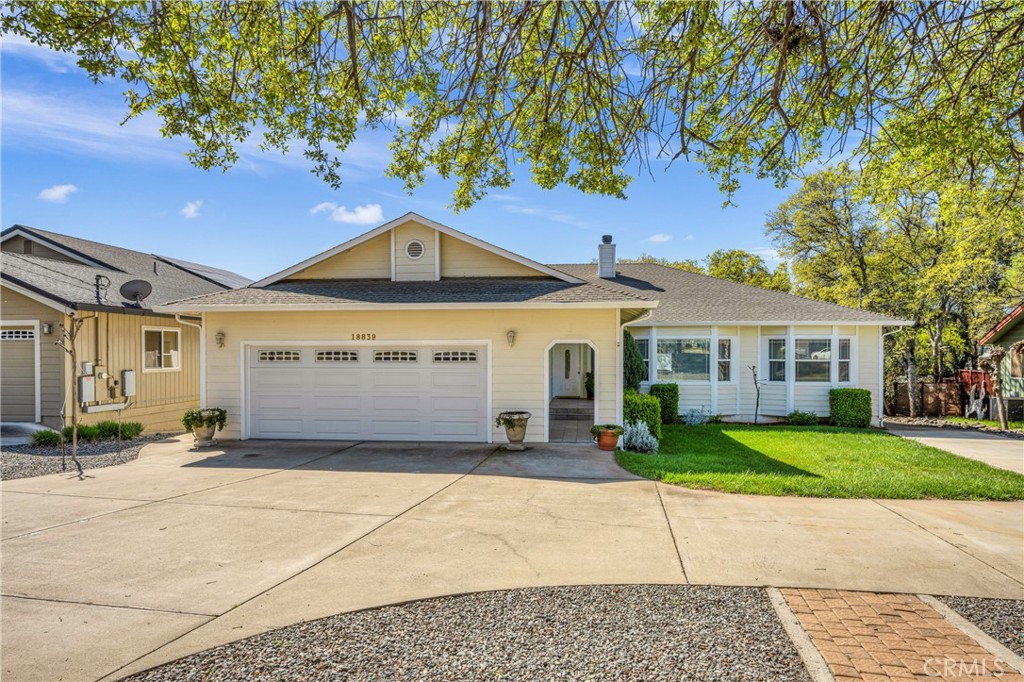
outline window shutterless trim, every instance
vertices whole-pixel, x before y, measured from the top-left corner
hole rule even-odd
[[[181,371],[183,363],[182,334],[182,329],[175,327],[167,327],[143,326],[141,334],[141,361],[143,373],[168,373]],[[173,367],[159,367],[151,368],[146,366],[146,332],[161,332],[160,343],[160,355],[162,364],[164,355],[163,334],[166,332],[174,332],[177,336],[177,365]]]

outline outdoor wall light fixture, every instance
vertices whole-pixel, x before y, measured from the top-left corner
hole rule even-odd
[[[516,330],[507,330],[506,336],[509,348],[511,349],[514,345],[516,337]]]
[[[41,326],[41,330],[44,335],[50,335],[52,332],[52,324],[47,322],[43,322]]]
[[[221,331],[216,333],[215,338],[216,343],[219,348],[223,348],[225,344],[225,333]]]

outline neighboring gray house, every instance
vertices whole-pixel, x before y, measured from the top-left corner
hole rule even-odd
[[[1024,302],[1022,302],[984,336],[979,340],[982,346],[1001,346],[1008,351],[1002,363],[1003,395],[1007,402],[1008,413],[1012,419],[1021,419],[1024,412],[1024,350],[1012,351],[1011,347],[1018,342],[1024,342]]]
[[[143,422],[149,430],[179,429],[182,411],[200,405],[201,346],[197,320],[182,320],[173,315],[154,312],[151,307],[176,299],[247,285],[250,281],[229,272],[15,224],[0,235],[0,419],[7,422],[40,422],[54,428],[60,425],[62,412],[68,416],[77,379],[85,375],[96,395],[83,403],[83,424],[116,417],[119,409],[124,419]],[[79,367],[72,368],[69,357],[60,346],[61,326],[69,323],[72,315],[84,320],[77,344]],[[120,296],[119,287],[130,280],[144,280],[152,285],[152,293],[140,304]],[[126,398],[123,386],[125,369],[134,372],[136,394]]]

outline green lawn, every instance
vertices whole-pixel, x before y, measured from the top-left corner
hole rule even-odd
[[[664,425],[660,453],[653,455],[619,452],[616,457],[621,466],[641,476],[688,487],[750,494],[850,498],[1016,500],[1024,498],[1024,476],[878,431],[827,427],[767,426],[711,424],[697,427],[678,425]]]
[[[954,423],[961,424],[965,424],[978,423],[978,420],[972,418],[954,417],[945,417],[944,420]],[[1008,421],[1008,427],[1011,429],[1024,430],[1024,422],[1018,421]],[[999,428],[1001,427],[999,420],[981,420],[980,423],[990,427]]]

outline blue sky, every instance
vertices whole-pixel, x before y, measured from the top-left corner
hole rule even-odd
[[[724,208],[715,182],[689,163],[655,164],[654,172],[636,177],[625,200],[585,195],[567,187],[548,191],[533,186],[523,168],[510,189],[489,196],[472,208],[456,215],[449,207],[452,184],[434,176],[411,196],[405,195],[400,182],[383,176],[388,160],[387,131],[368,131],[346,152],[342,187],[337,191],[310,173],[302,154],[261,153],[254,140],[242,147],[240,162],[228,172],[199,170],[186,161],[187,141],[161,138],[155,117],[119,125],[125,111],[119,80],[94,86],[70,57],[39,48],[17,37],[4,36],[2,43],[2,137],[0,141],[3,227],[19,223],[148,252],[201,262],[255,278],[271,274],[411,210],[546,264],[593,260],[601,234],[614,234],[620,256],[636,256],[644,252],[672,259],[701,258],[717,248],[743,248],[775,261],[770,242],[763,234],[764,216],[796,188],[776,189],[771,181],[746,178],[734,200],[739,207]]]

